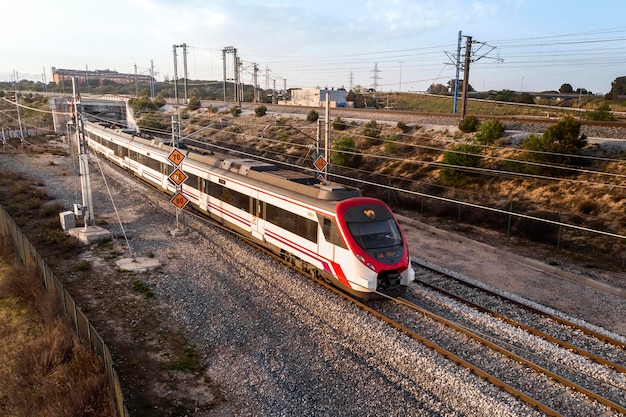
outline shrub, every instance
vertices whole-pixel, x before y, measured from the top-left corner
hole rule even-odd
[[[268,108],[264,105],[260,105],[255,108],[255,114],[257,117],[261,117],[266,115],[267,109]]]
[[[146,298],[150,298],[154,297],[154,293],[152,289],[141,281],[140,280],[137,280],[133,281],[133,289],[138,292],[143,293]]]
[[[240,107],[235,105],[231,107],[230,112],[231,115],[237,117],[241,114],[241,109]]]
[[[339,116],[335,118],[332,123],[333,130],[336,130],[341,131],[347,129],[347,125]]]
[[[319,113],[316,111],[312,109],[308,112],[307,117],[307,119],[305,119],[309,122],[316,122],[319,118]]]
[[[480,124],[479,130],[475,137],[476,143],[484,145],[491,145],[499,138],[503,135],[505,131],[505,127],[500,121],[496,120],[490,120]]]
[[[585,116],[588,120],[605,121],[614,121],[615,119],[612,114],[609,105],[606,103],[604,103],[596,109],[592,111],[585,112]]]
[[[331,161],[335,164],[342,166],[353,167],[358,167],[362,160],[362,155],[356,151],[354,139],[350,136],[344,136],[335,142],[332,148],[331,155]]]
[[[572,156],[578,154],[583,147],[586,146],[587,140],[585,135],[580,135],[580,122],[570,116],[547,128],[542,136],[532,135],[521,143],[520,148],[529,152],[522,154],[522,160],[538,162],[545,162],[555,164],[575,164],[581,162]],[[539,169],[535,167],[526,167],[527,171],[537,172]]]
[[[370,138],[375,138],[373,139],[379,138],[382,129],[375,120],[371,120],[371,121],[365,124],[364,127],[363,131],[363,135]]]
[[[397,124],[397,128],[399,128],[403,133],[407,133],[409,132],[411,128],[410,127],[406,125],[406,123],[402,121],[398,121]]]
[[[469,179],[477,175],[475,172],[464,170],[463,167],[476,168],[482,166],[482,158],[480,155],[480,147],[470,144],[459,144],[451,146],[448,150],[444,152],[442,162],[452,167],[441,168],[440,175],[442,182],[447,185],[454,186],[459,186],[464,184]]]
[[[280,117],[275,120],[275,125],[278,126],[287,126],[288,124],[288,119],[285,117]]]
[[[584,214],[589,214],[593,212],[593,211],[597,209],[597,202],[592,200],[585,200],[580,202],[578,207],[580,212]]]
[[[397,143],[396,144],[397,137],[393,135],[388,135],[386,139],[385,138],[384,148],[385,152],[389,154],[396,154],[400,152],[400,149]]]
[[[187,110],[191,111],[199,109],[201,106],[201,101],[198,97],[194,96],[193,96],[188,100],[187,109]]]
[[[476,132],[480,123],[477,117],[473,115],[467,115],[460,121],[458,126],[461,131],[465,133]]]

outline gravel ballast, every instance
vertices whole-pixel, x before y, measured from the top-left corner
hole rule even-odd
[[[158,273],[147,274],[145,281],[172,312],[171,316],[161,318],[178,324],[193,342],[207,368],[209,377],[220,389],[225,399],[218,409],[201,414],[208,416],[383,416],[530,416],[542,414],[398,332],[223,231],[209,227],[189,214],[182,215],[182,223],[189,233],[173,238],[170,232],[175,226],[174,210],[168,199],[134,182],[118,170],[91,162],[96,217],[107,218],[107,226],[119,239],[122,230],[114,222],[114,210],[100,172],[101,165],[134,256],[153,254],[163,263]],[[3,170],[17,171],[46,184],[49,193],[69,208],[78,200],[74,158],[55,156],[25,156],[17,154],[2,154],[0,158]]]

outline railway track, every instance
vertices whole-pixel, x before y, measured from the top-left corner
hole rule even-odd
[[[488,291],[426,267],[414,265],[419,278],[403,299],[362,302],[321,279],[310,277],[319,284],[347,299],[359,307],[445,357],[546,414],[552,416],[626,415],[626,357],[624,344],[602,334]],[[236,233],[244,240],[278,260],[295,269],[293,265]],[[215,224],[202,216],[195,216],[210,223]]]
[[[418,281],[405,299],[400,301],[401,308],[392,304],[377,307],[378,312],[427,338],[461,360],[449,357],[479,374],[484,373],[491,375],[490,381],[510,392],[550,415],[599,415],[616,412],[626,416],[626,400],[623,393],[626,388],[625,344],[611,338],[562,319],[465,283],[459,283],[457,279],[417,266]],[[429,322],[440,323],[444,330],[438,330],[434,324],[424,325],[424,317]]]
[[[354,117],[361,118],[365,120],[404,120],[417,118],[418,119],[437,119],[437,118],[456,121],[451,124],[458,124],[461,117],[452,113],[428,112],[405,110],[388,110],[353,108],[332,108],[333,114],[343,117]],[[503,122],[516,123],[528,123],[553,124],[559,117],[552,117],[509,115],[484,115],[476,114],[481,119],[496,119]],[[283,113],[301,114],[306,115],[309,110],[321,111],[319,107],[292,106],[264,104],[271,111]],[[579,120],[582,126],[590,126],[606,128],[614,128],[621,129],[626,128],[626,120],[622,118],[612,121],[601,121],[589,120],[582,117]],[[567,113],[569,109],[565,108],[559,108],[558,111]],[[253,109],[254,105],[249,107]]]

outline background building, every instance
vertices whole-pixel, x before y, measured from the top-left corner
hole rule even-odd
[[[67,81],[71,81],[72,77],[76,78],[79,82],[84,84],[101,85],[106,81],[109,81],[118,84],[128,84],[136,82],[149,83],[153,82],[153,77],[146,75],[122,73],[116,71],[106,70],[97,70],[93,71],[83,70],[61,69],[52,66],[52,80],[58,85],[60,85]]]
[[[291,92],[291,99],[285,103],[287,104],[301,106],[324,107],[326,100],[326,96],[330,95],[330,107],[351,107],[346,103],[347,91],[344,89],[332,90],[324,89],[293,89]]]

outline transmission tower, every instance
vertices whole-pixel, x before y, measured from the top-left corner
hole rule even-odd
[[[375,74],[371,77],[374,81],[373,86],[374,92],[375,94],[378,90],[378,80],[382,78],[380,77],[379,77],[378,73],[383,72],[377,68],[377,63],[375,63],[375,68],[371,71]]]

